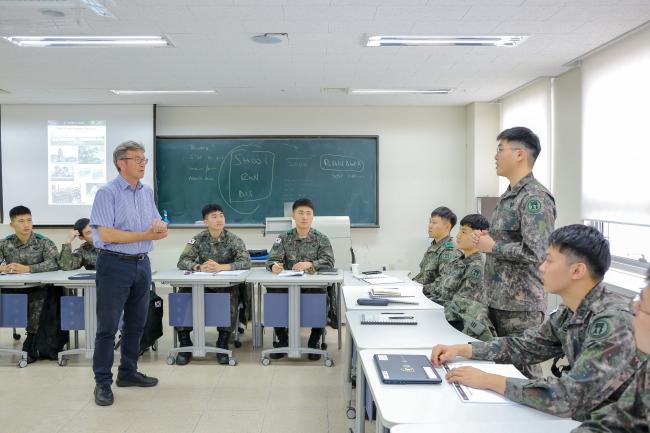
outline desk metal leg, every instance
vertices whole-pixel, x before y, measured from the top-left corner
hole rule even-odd
[[[252,289],[251,299],[253,320],[253,348],[262,348],[263,346],[262,311],[262,286],[258,283],[254,283]]]
[[[357,365],[356,392],[356,416],[354,426],[354,433],[365,433],[365,414],[366,410],[365,405],[365,398],[364,394],[365,388],[365,372],[363,369],[362,363],[358,360]]]
[[[58,353],[58,364],[62,366],[67,364],[66,356],[70,355],[83,354],[85,359],[89,359],[93,357],[95,345],[95,340],[97,328],[97,322],[96,311],[97,303],[96,286],[83,287],[84,307],[84,319],[85,347],[63,351]]]
[[[0,348],[0,353],[4,353],[11,354],[20,355],[21,357],[17,364],[18,367],[23,368],[27,366],[28,365],[27,360],[27,352],[25,351],[15,349],[5,348]],[[0,289],[0,311],[2,311],[2,293]],[[15,330],[14,328],[14,332],[15,334]]]
[[[337,303],[336,308],[337,312],[338,330],[338,349],[341,350],[342,346],[342,336],[341,332],[342,324],[341,298],[341,288],[342,284],[337,282],[336,287],[337,298],[336,303]]]
[[[205,357],[207,353],[226,354],[229,358],[229,365],[234,366],[236,362],[231,350],[224,349],[206,346],[205,333],[205,304],[204,300],[205,288],[203,284],[195,282],[192,286],[192,320],[194,336],[194,342],[193,346],[177,348],[173,348],[168,352],[167,363],[171,365],[175,362],[176,353],[183,352],[192,351],[193,355],[199,357]]]

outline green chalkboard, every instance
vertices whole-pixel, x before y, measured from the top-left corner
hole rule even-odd
[[[171,224],[189,224],[201,219],[201,208],[208,203],[218,203],[223,206],[228,224],[247,225],[262,225],[266,217],[284,216],[284,202],[292,202],[299,197],[308,197],[315,203],[315,215],[349,215],[352,226],[377,226],[377,164],[378,138],[370,136],[349,136],[223,137],[183,137],[161,136],[156,138],[155,155],[155,182],[158,210],[167,210]]]

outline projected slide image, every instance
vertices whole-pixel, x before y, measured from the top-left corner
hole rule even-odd
[[[49,204],[62,205],[92,205],[96,192],[106,182],[106,121],[48,121],[48,188]]]

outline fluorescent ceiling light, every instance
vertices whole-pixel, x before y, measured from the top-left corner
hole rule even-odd
[[[528,37],[522,35],[518,36],[514,35],[508,36],[372,36],[368,38],[367,47],[392,46],[496,46],[513,47],[524,41]]]
[[[114,46],[131,47],[163,47],[172,46],[171,42],[164,37],[160,36],[9,36],[3,38],[21,47],[79,47],[83,46],[102,47]]]
[[[387,94],[447,94],[451,92],[451,89],[350,89],[349,92],[351,94],[376,94],[380,95]]]
[[[217,90],[111,90],[109,91],[117,95],[132,95],[171,94],[217,94]]]

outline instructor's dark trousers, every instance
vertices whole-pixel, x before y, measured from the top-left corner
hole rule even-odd
[[[136,372],[142,334],[147,316],[151,283],[151,271],[149,258],[146,254],[132,255],[122,255],[101,251],[97,257],[96,276],[97,304],[97,329],[93,362],[93,370],[96,384],[112,384],[111,370],[114,358],[114,342],[120,318],[123,312],[123,330],[120,347],[121,351],[120,365],[118,371],[118,378],[126,377]]]

